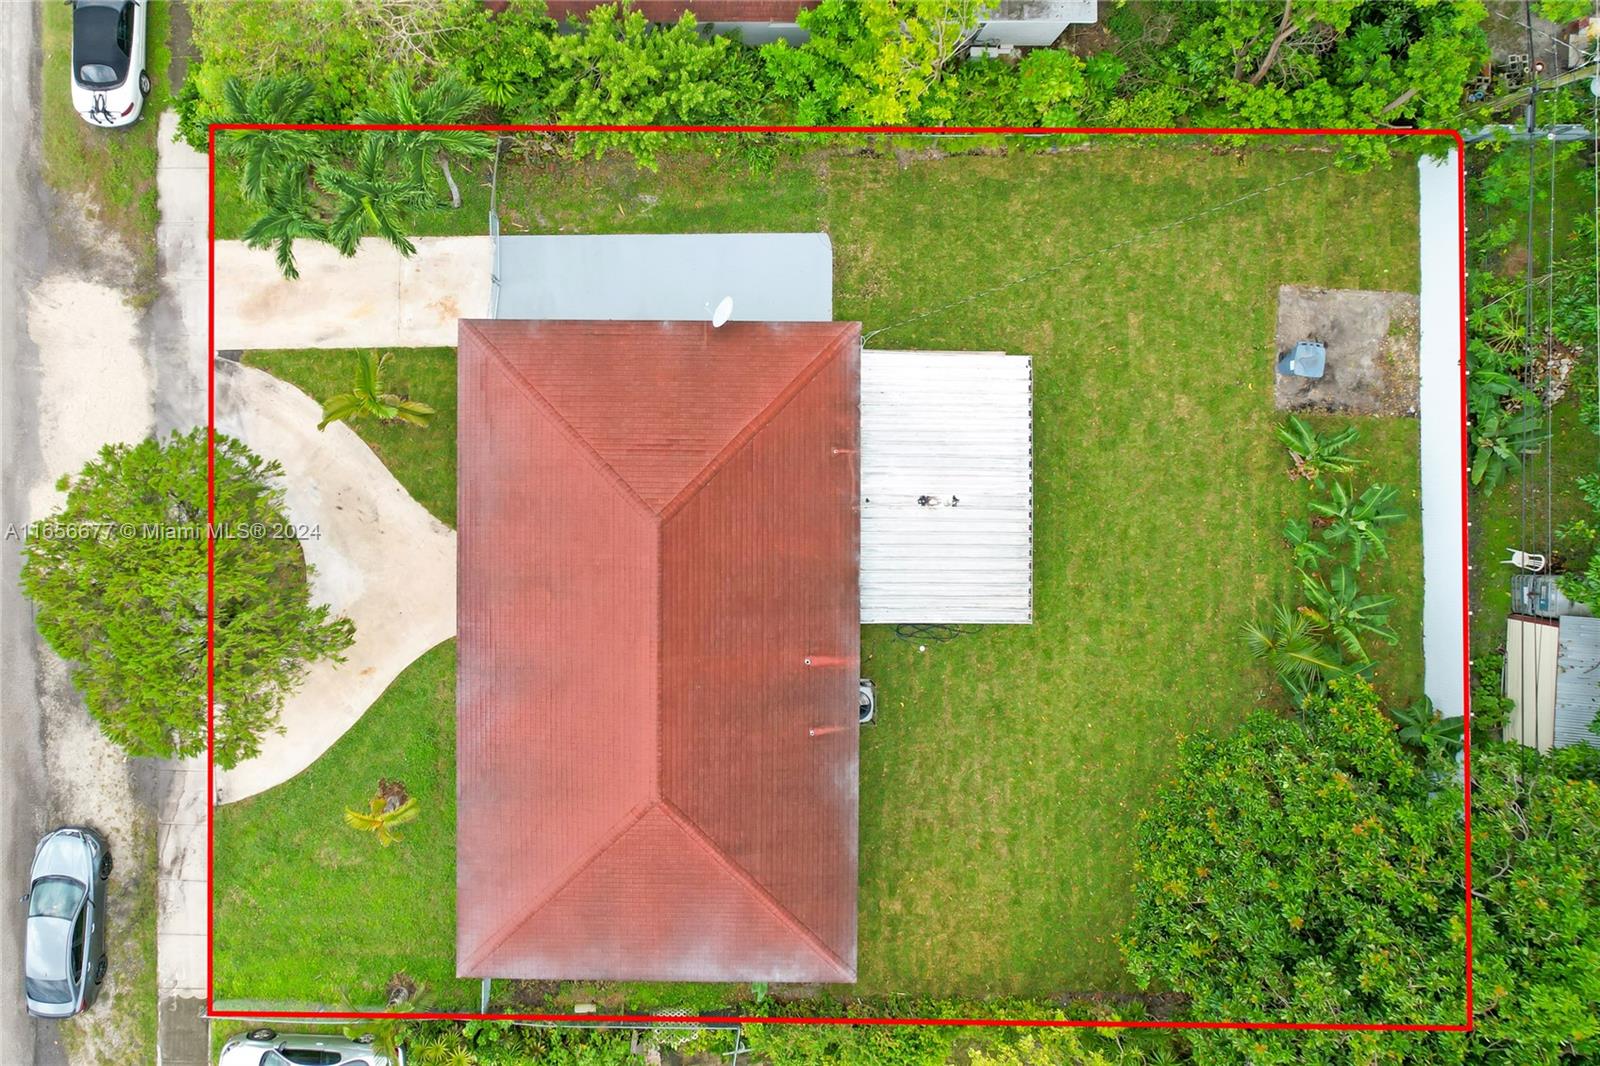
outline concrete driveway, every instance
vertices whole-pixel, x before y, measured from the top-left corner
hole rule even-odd
[[[281,719],[285,733],[265,738],[260,755],[217,775],[219,802],[232,802],[280,784],[308,766],[353,725],[407,665],[455,632],[456,535],[415,501],[353,430],[338,422],[319,432],[320,407],[310,396],[262,371],[223,361],[217,368],[217,430],[240,438],[259,454],[283,464],[287,514],[294,524],[314,527],[316,534],[301,540],[306,560],[313,567],[312,598],[355,622],[355,639],[342,664],[314,663],[302,685],[286,701]]]

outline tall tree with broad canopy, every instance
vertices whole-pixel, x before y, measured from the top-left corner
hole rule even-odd
[[[1184,740],[1176,774],[1140,819],[1134,912],[1121,941],[1130,972],[1143,987],[1158,984],[1189,997],[1193,1019],[1298,1022],[1461,1024],[1465,1019],[1465,845],[1461,785],[1450,772],[1421,766],[1403,747],[1371,686],[1352,676],[1307,701],[1304,725],[1259,711],[1225,739],[1202,735]],[[1585,1060],[1600,1048],[1600,787],[1591,781],[1569,780],[1557,762],[1512,745],[1492,744],[1473,750],[1474,1033],[1414,1033],[1236,1031],[1191,1033],[1196,1061],[1203,1063],[1548,1063]]]
[[[262,460],[234,438],[216,437],[216,527],[208,530],[206,432],[203,428],[131,445],[108,445],[78,473],[57,483],[67,500],[51,518],[30,530],[21,573],[22,588],[37,606],[37,626],[51,648],[71,663],[74,683],[103,731],[131,755],[167,757],[200,755],[206,748],[207,617],[207,539],[215,537],[215,760],[225,768],[257,753],[262,735],[277,728],[283,697],[300,681],[308,662],[338,658],[354,637],[352,624],[310,601],[309,568],[284,510],[279,464]]]

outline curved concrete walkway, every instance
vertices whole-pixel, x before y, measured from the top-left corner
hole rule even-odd
[[[313,600],[354,621],[356,636],[343,664],[317,663],[310,667],[302,685],[286,699],[281,718],[285,732],[265,737],[260,755],[232,769],[218,771],[218,801],[226,803],[264,791],[305,769],[352,726],[404,668],[427,650],[456,633],[456,535],[415,501],[353,430],[337,422],[319,433],[320,406],[304,392],[262,371],[219,360],[216,393],[218,431],[240,438],[259,454],[283,465],[287,515],[295,525],[316,526],[318,535],[301,539],[306,559],[315,569],[311,583]]]

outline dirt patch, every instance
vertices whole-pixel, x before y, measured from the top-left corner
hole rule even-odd
[[[1280,288],[1275,350],[1272,354],[1275,406],[1282,410],[1416,417],[1418,400],[1419,299],[1415,294],[1381,291],[1320,289],[1285,285]],[[1321,379],[1301,378],[1276,373],[1276,360],[1300,341],[1318,341],[1326,346],[1326,369]]]
[[[149,433],[152,423],[149,373],[139,346],[137,315],[126,304],[121,290],[77,277],[52,273],[31,292],[28,307],[28,333],[39,349],[39,442],[47,478],[30,492],[30,520],[43,519],[65,499],[53,484],[61,474],[75,474],[107,443],[137,442]]]

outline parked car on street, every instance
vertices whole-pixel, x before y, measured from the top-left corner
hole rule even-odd
[[[230,1039],[224,1044],[217,1061],[218,1066],[390,1066],[388,1057],[375,1051],[369,1036],[354,1040],[327,1034],[281,1034],[269,1028],[258,1028]]]
[[[104,951],[106,891],[113,860],[104,842],[93,830],[83,827],[63,827],[46,834],[37,845],[31,870],[29,891],[21,898],[27,905],[24,957],[24,987],[27,1012],[41,1018],[66,1018],[87,1009],[93,1002],[106,975],[107,961]]]
[[[73,8],[71,94],[74,108],[90,124],[106,127],[128,126],[138,119],[153,84],[145,67],[148,0],[69,0]]]

